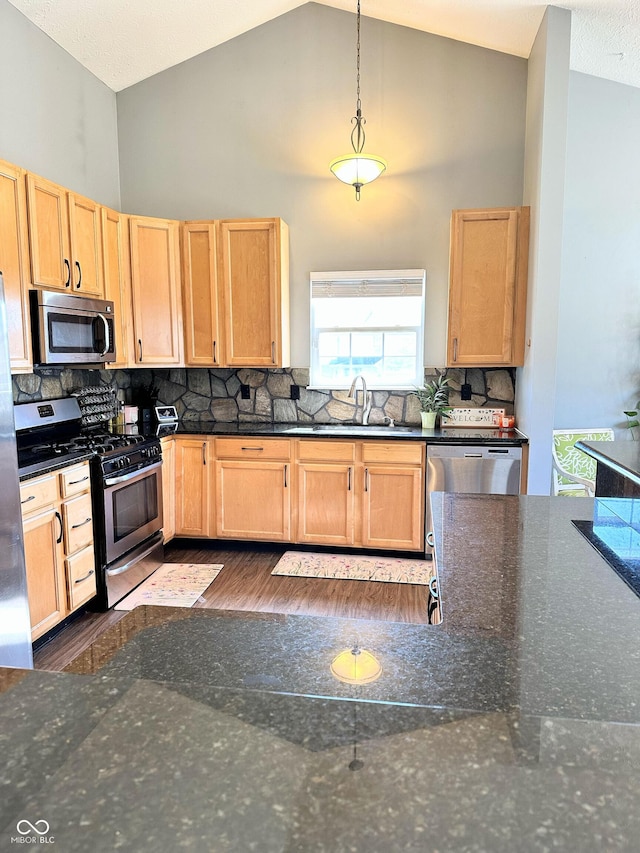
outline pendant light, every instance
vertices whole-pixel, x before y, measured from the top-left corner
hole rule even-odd
[[[347,184],[354,186],[356,193],[356,200],[360,201],[360,192],[362,185],[373,181],[385,171],[387,164],[385,160],[375,155],[363,153],[365,138],[364,126],[367,122],[362,115],[360,95],[360,0],[357,1],[357,86],[356,115],[350,120],[354,126],[351,133],[351,142],[353,149],[353,153],[342,155],[331,162],[329,168],[338,179]]]

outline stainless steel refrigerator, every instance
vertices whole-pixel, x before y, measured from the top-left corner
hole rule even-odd
[[[0,666],[33,668],[29,606],[27,595],[26,574],[20,500],[18,469],[8,342],[8,325],[2,273],[0,271]]]

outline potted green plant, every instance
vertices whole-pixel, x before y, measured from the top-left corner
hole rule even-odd
[[[415,394],[420,404],[422,425],[422,429],[433,429],[438,415],[450,411],[449,397],[451,382],[446,376],[446,371],[442,372],[436,371],[436,378],[426,382],[423,387],[416,387]]]

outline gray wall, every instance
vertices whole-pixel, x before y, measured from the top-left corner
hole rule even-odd
[[[0,157],[110,206],[120,207],[115,94],[5,0],[0,0],[0,103],[3,107],[0,125]]]
[[[362,104],[367,123],[367,149],[388,159],[388,174],[363,189],[361,203],[355,203],[353,190],[337,181],[328,170],[328,161],[349,149],[350,119],[355,109],[355,15],[311,3],[117,94],[122,206],[127,212],[187,219],[282,215],[291,231],[292,365],[305,368],[309,363],[308,272],[320,270],[383,268],[425,268],[427,272],[426,365],[443,365],[445,356],[450,211],[455,208],[512,205],[522,203],[524,135],[527,61],[364,17],[362,23]]]
[[[555,428],[617,426],[625,422],[623,410],[634,407],[640,396],[640,89],[577,73],[570,74],[567,167],[566,171],[562,287],[560,296],[555,419]],[[631,438],[627,431],[621,431],[615,437]]]
[[[562,258],[562,239],[567,123],[571,12],[555,7],[547,7],[529,59],[528,75],[524,202],[532,207],[527,319],[525,365],[518,373],[516,407],[519,427],[531,438],[528,492],[535,494],[549,494],[551,479],[551,452],[556,376],[556,358]]]

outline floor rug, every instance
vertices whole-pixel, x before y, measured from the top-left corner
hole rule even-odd
[[[368,556],[286,551],[272,572],[272,575],[279,575],[336,579],[376,581],[427,585],[432,575],[432,564],[426,561],[413,559]]]
[[[222,569],[224,565],[218,564],[163,563],[155,572],[127,596],[115,605],[115,610],[130,610],[141,605],[185,607],[192,607]]]

